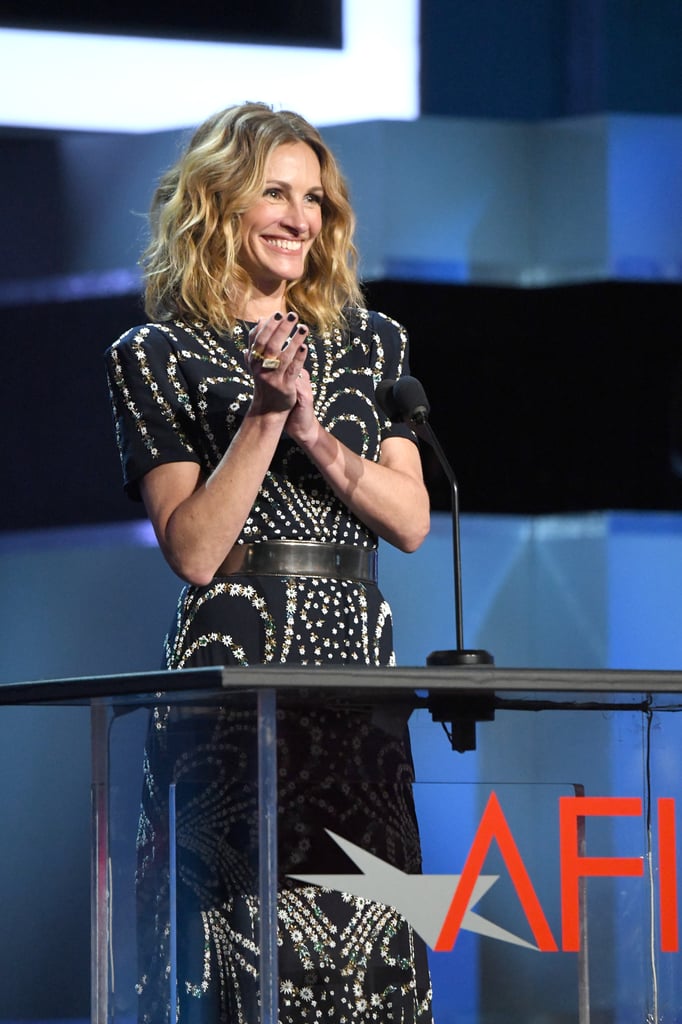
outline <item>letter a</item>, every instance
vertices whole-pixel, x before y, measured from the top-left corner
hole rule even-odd
[[[496,794],[492,792],[489,799],[467,858],[458,884],[435,947],[435,951],[448,951],[453,948],[476,883],[492,840],[496,840],[539,949],[544,952],[557,952],[557,945],[554,939]]]

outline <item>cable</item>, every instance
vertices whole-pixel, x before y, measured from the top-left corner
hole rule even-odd
[[[645,713],[647,722],[645,738],[645,747],[644,770],[645,813],[647,844],[646,854],[649,888],[649,918],[650,922],[649,949],[653,1001],[652,1012],[647,1015],[647,1024],[656,1024],[659,1020],[659,1002],[658,979],[655,943],[656,929],[656,908],[653,854],[652,819],[652,784],[651,761],[651,736],[653,724],[653,711],[649,706]]]

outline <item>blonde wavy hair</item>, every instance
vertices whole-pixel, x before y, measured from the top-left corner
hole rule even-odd
[[[363,304],[357,273],[357,254],[353,241],[355,220],[348,196],[347,186],[333,155],[316,129],[300,116],[290,111],[275,111],[265,103],[248,103],[230,107],[210,117],[197,129],[177,163],[163,175],[154,194],[150,212],[151,240],[141,259],[145,281],[145,311],[150,318],[163,321],[175,318],[204,321],[219,330],[231,330],[248,300],[251,279],[239,264],[241,216],[262,194],[268,157],[277,147],[285,143],[306,142],[320,161],[323,196],[321,229],[308,255],[304,276],[287,286],[287,303],[305,323],[319,331],[329,331],[344,325],[344,308]]]

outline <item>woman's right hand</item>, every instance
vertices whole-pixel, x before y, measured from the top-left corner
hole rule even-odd
[[[250,412],[257,415],[290,411],[297,402],[297,379],[302,372],[307,352],[306,340],[308,328],[298,323],[297,315],[292,312],[285,317],[280,312],[259,320],[249,333],[249,343],[246,353],[246,362],[254,377],[254,395]]]

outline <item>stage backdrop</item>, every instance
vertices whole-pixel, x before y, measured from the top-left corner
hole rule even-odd
[[[678,592],[682,569],[682,515],[614,513],[556,517],[465,516],[462,525],[465,645],[489,649],[500,666],[583,668],[678,668],[682,663]],[[0,716],[0,816],[6,824],[0,851],[0,959],[3,981],[0,993],[0,1021],[87,1017],[89,990],[89,757],[87,712],[77,709],[5,709]],[[137,522],[112,526],[7,534],[0,536],[0,620],[3,625],[0,670],[1,681],[92,675],[154,669],[160,666],[161,639],[169,623],[180,584],[163,563],[147,525]],[[395,610],[397,660],[404,665],[422,665],[430,651],[454,646],[451,527],[448,515],[437,514],[429,539],[418,553],[408,556],[382,545],[381,566],[384,589]],[[500,756],[515,757],[534,742],[533,726],[520,715],[510,733],[496,723],[481,728],[499,730]],[[416,725],[414,739],[417,774],[434,771],[433,734]],[[589,773],[590,750],[604,750],[601,719],[586,717],[580,739],[585,771]],[[443,741],[443,770],[478,777],[477,754],[453,755]],[[460,997],[474,1008],[478,997],[475,971],[468,990],[446,995],[452,1007]],[[424,834],[425,851],[433,858],[438,838]],[[565,736],[569,755],[576,737]],[[613,778],[626,767],[615,764]]]

